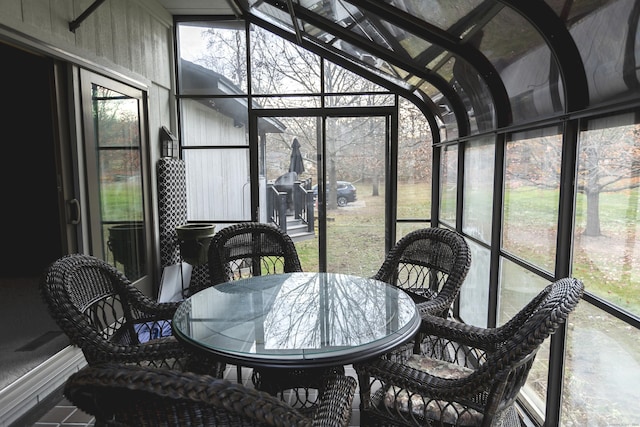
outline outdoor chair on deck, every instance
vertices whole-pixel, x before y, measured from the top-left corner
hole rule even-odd
[[[237,384],[203,375],[150,368],[108,365],[83,369],[70,377],[65,386],[64,394],[78,408],[96,417],[96,425],[139,426],[283,426],[348,427],[350,418],[356,382],[353,378],[345,376],[328,377],[319,403],[311,414],[302,414],[284,402],[266,393]]]
[[[387,255],[384,262],[374,278],[391,284],[404,290],[410,295],[416,304],[421,314],[429,314],[447,317],[449,311],[458,294],[469,269],[471,261],[469,249],[463,237],[454,231],[440,228],[425,228],[411,232],[398,241],[392,248]]]
[[[397,352],[382,358],[354,364],[359,379],[362,425],[437,426],[495,426],[499,425],[520,426],[513,404],[529,373],[540,345],[564,323],[581,298],[584,286],[578,279],[564,278],[549,285],[503,326],[495,328],[479,328],[436,316],[424,315],[421,327],[422,340],[417,353],[411,354],[412,347],[406,352]]]
[[[41,293],[53,318],[69,338],[71,343],[81,349],[89,366],[107,362],[153,366],[170,369],[191,370],[221,377],[224,371],[224,364],[209,357],[193,354],[172,336],[171,319],[180,302],[158,303],[147,297],[121,273],[103,260],[83,254],[73,254],[62,257],[49,266],[41,283]]]

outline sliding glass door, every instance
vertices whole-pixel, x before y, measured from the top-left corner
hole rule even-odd
[[[140,90],[82,70],[81,75],[81,86],[84,134],[84,151],[87,183],[86,196],[88,210],[86,218],[89,229],[91,254],[111,263],[133,281],[143,278],[149,273],[151,249],[147,219],[149,204],[146,199],[150,193],[146,188],[147,184],[144,124],[144,93]]]
[[[283,110],[257,111],[261,117],[255,121],[257,129],[264,129],[257,124],[262,120],[269,120],[281,124],[279,132],[258,132],[256,163],[257,181],[254,187],[258,189],[260,222],[274,221],[271,198],[274,189],[284,196],[287,232],[294,240],[305,271],[328,271],[355,274],[367,277],[375,274],[384,259],[387,217],[385,207],[387,183],[390,112],[386,109],[369,109],[368,114],[353,115],[346,111],[336,114],[323,114],[318,110],[287,112]],[[304,186],[312,195],[312,227],[309,231],[299,227],[300,219],[295,206],[299,201],[298,190],[293,190],[291,186]]]

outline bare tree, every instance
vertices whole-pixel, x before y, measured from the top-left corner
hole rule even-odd
[[[579,160],[577,180],[577,191],[585,195],[586,203],[586,221],[583,234],[587,236],[601,236],[600,201],[600,194],[618,192],[638,187],[640,183],[640,129],[635,126],[613,126],[601,129],[582,131],[579,146]],[[560,179],[560,171],[561,147],[559,135],[549,137],[542,137],[514,143],[519,145],[514,150],[510,150],[510,160],[506,170],[507,176],[515,186],[518,182],[538,187],[558,189]]]

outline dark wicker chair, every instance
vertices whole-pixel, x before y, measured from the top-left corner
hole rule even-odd
[[[471,259],[469,249],[463,237],[454,231],[438,228],[425,228],[411,232],[398,241],[388,253],[384,262],[374,278],[389,283],[405,290],[416,303],[421,314],[431,314],[446,317],[457,295],[470,267]]]
[[[51,315],[73,344],[81,349],[89,366],[107,362],[143,365],[175,369],[195,371],[221,377],[225,367],[224,363],[199,355],[193,354],[173,337],[170,322],[179,302],[157,303],[147,297],[116,269],[102,260],[88,255],[72,254],[61,258],[50,265],[44,275],[41,284],[41,292]]]
[[[539,347],[564,322],[580,300],[583,292],[583,283],[576,279],[564,278],[549,285],[516,315],[501,327],[488,329],[471,326],[436,316],[424,316],[421,328],[423,338],[419,354],[414,354],[402,361],[399,357],[408,353],[393,353],[398,359],[382,358],[353,365],[359,377],[362,425],[443,426],[475,426],[508,425],[520,426],[513,404],[528,375]]]
[[[209,247],[208,262],[211,281],[212,285],[253,276],[302,271],[301,264],[294,244],[290,237],[274,225],[254,222],[236,224],[222,229],[214,235]]]
[[[290,236],[272,224],[253,222],[247,222],[226,227],[215,234],[209,246],[208,259],[209,272],[212,285],[260,275],[296,272],[302,272],[301,264],[294,244]],[[254,382],[259,389],[274,384],[266,379],[260,379],[260,373],[256,370],[254,374]],[[237,366],[238,381],[242,378],[241,367]],[[293,378],[297,378],[296,371],[289,371]],[[263,370],[263,374],[268,374],[270,370]],[[300,378],[307,374],[300,373]],[[192,289],[196,291],[201,289]]]
[[[132,426],[292,426],[345,427],[349,425],[356,382],[354,378],[345,376],[327,377],[322,399],[312,414],[302,414],[284,402],[265,393],[223,380],[204,375],[152,368],[117,365],[107,365],[85,368],[71,376],[65,385],[64,394],[78,408],[96,417],[96,425]]]

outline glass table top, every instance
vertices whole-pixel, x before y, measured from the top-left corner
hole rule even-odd
[[[229,361],[256,367],[322,367],[348,364],[380,355],[409,340],[418,331],[420,316],[410,296],[399,289],[380,281],[350,275],[330,273],[289,273],[261,276],[229,282],[205,289],[185,300],[179,307],[173,319],[173,331],[177,338],[195,347],[221,356]]]

